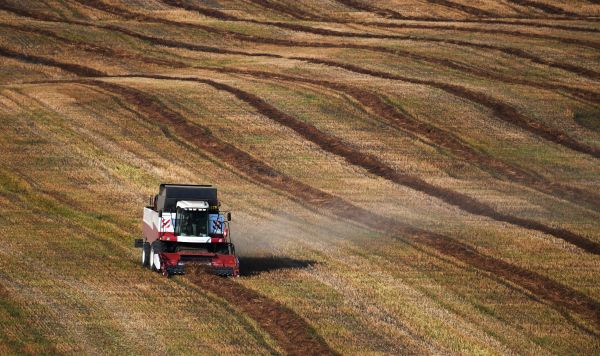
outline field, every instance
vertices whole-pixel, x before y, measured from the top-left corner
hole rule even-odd
[[[1,0],[0,5],[0,299],[0,354],[600,354],[600,5],[597,0],[320,0],[61,0],[39,1]],[[141,236],[141,209],[162,182],[216,184],[224,208],[233,210],[232,234],[240,259],[242,276],[235,279],[216,278],[190,270],[187,275],[167,279],[142,267],[132,240]]]

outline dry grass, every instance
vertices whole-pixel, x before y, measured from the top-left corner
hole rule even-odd
[[[400,172],[479,200],[500,212],[575,233],[600,244],[600,215],[597,204],[517,182],[416,130],[399,128],[343,90],[289,78],[319,79],[373,92],[405,115],[449,133],[473,149],[551,184],[563,184],[593,197],[600,186],[598,157],[540,137],[539,132],[514,125],[483,105],[426,83],[448,83],[487,95],[515,109],[537,127],[541,125],[598,151],[598,101],[572,95],[574,89],[600,96],[600,82],[591,75],[598,67],[598,24],[584,16],[599,16],[600,8],[587,1],[534,0],[546,8],[507,2],[427,1],[227,1],[196,3],[248,21],[224,20],[158,2],[101,1],[57,1],[30,5],[8,0],[0,8],[0,50],[0,71],[0,234],[0,353],[43,353],[278,354],[291,350],[269,324],[226,293],[228,288],[203,288],[187,277],[167,280],[140,267],[132,239],[140,234],[141,207],[160,182],[216,183],[225,208],[234,210],[234,240],[252,273],[234,281],[234,289],[260,293],[263,301],[301,318],[304,332],[317,337],[333,352],[348,354],[382,353],[393,354],[596,354],[600,348],[600,318],[586,307],[600,301],[599,257],[555,236],[470,213],[425,191],[420,192],[392,182],[326,149],[233,95],[203,83],[170,79],[165,76],[207,79],[252,93],[268,104]],[[547,292],[477,267],[473,260],[426,243],[406,232],[366,223],[360,217],[345,219],[326,203],[310,201],[277,179],[337,197],[377,217],[450,237],[467,248],[561,285]],[[234,166],[223,151],[205,150],[164,118],[170,112],[206,129],[212,138],[231,145],[274,172],[278,178],[259,180],[260,172]],[[154,102],[150,110],[123,93],[87,82],[76,82],[85,66],[108,75],[102,81],[143,93]],[[348,64],[410,80],[394,80],[291,57],[314,58]],[[275,27],[269,20],[336,32],[325,34]],[[581,296],[581,300],[559,303],[547,293]],[[111,5],[138,14],[136,19],[107,12]],[[518,50],[511,54],[480,46],[484,44]],[[259,71],[288,77],[259,77]],[[410,55],[388,53],[391,48]],[[414,36],[413,41],[393,36]]]

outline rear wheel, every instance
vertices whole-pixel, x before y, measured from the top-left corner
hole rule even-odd
[[[141,260],[142,266],[148,267],[150,263],[150,245],[148,242],[144,242],[143,246],[142,247],[142,253]]]

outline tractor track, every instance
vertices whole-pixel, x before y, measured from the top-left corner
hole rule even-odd
[[[479,152],[453,135],[432,125],[417,121],[413,118],[399,112],[379,97],[370,92],[338,83],[282,75],[273,73],[208,67],[194,67],[201,69],[250,75],[279,80],[313,84],[343,93],[352,97],[365,107],[370,109],[387,122],[395,127],[427,138],[439,146],[449,150],[472,164],[499,172],[509,179],[541,192],[569,200],[577,204],[586,203],[596,209],[599,200],[594,194],[561,184],[547,181],[543,178]],[[130,59],[134,58],[146,63],[153,63],[148,57],[124,53],[103,47],[97,46],[90,46],[83,44],[83,49],[97,51],[103,54],[110,54],[122,58]],[[72,45],[77,46],[82,44],[76,41],[72,41],[55,35],[52,31],[40,30],[22,26],[10,25],[9,28],[38,33],[62,40]],[[77,71],[65,63],[53,61],[53,64],[65,70],[84,76],[99,76],[108,75],[105,73],[92,75],[86,74],[86,71]],[[171,62],[159,60],[160,64],[169,65],[173,67],[190,67],[182,62]],[[37,62],[42,63],[46,58],[38,57]],[[33,56],[28,56],[30,61]]]
[[[483,10],[476,7],[466,5],[447,0],[426,0],[426,2],[436,5],[440,5],[450,9],[458,10],[462,12],[467,14],[472,15],[479,17],[497,17],[498,14]]]
[[[396,108],[386,102],[384,98],[367,90],[340,83],[261,71],[246,70],[231,68],[202,67],[196,66],[194,68],[219,72],[249,75],[256,78],[310,84],[331,90],[348,96],[359,102],[364,108],[376,115],[392,126],[426,138],[439,147],[447,149],[467,162],[477,167],[484,167],[492,171],[500,173],[511,181],[520,183],[525,186],[546,194],[565,199],[577,204],[584,202],[595,210],[600,209],[600,197],[593,193],[562,184],[548,181],[544,178],[490,156],[473,148],[456,136],[433,125],[418,120],[404,113],[399,112]]]
[[[433,87],[439,89],[456,96],[478,104],[491,110],[495,117],[549,141],[576,151],[587,154],[595,158],[600,158],[600,149],[579,142],[568,136],[564,133],[546,126],[541,123],[529,118],[522,114],[515,108],[510,105],[481,92],[477,92],[461,86],[447,83],[428,80],[424,80],[400,76],[390,73],[373,70],[350,64],[316,58],[298,57],[289,57],[289,59],[294,59],[301,60],[316,64],[321,64],[341,68],[353,72],[368,75],[385,79],[395,80]]]
[[[275,170],[268,165],[236,147],[213,136],[207,128],[190,122],[180,114],[168,108],[154,97],[131,87],[120,85],[99,80],[82,79],[78,81],[69,81],[97,87],[118,95],[138,109],[149,122],[166,124],[180,136],[197,147],[210,153],[226,163],[236,167],[258,183],[266,185],[289,194],[292,200],[326,210],[337,217],[358,222],[374,230],[395,234],[395,238],[407,242],[426,246],[445,256],[450,256],[476,268],[505,279],[527,290],[541,299],[551,303],[557,308],[571,311],[600,329],[600,303],[585,294],[544,276],[482,253],[471,247],[449,236],[422,230],[379,215],[355,205],[345,200],[296,180]],[[188,80],[189,78],[177,78],[169,77],[170,80]],[[396,234],[405,235],[401,237]]]
[[[108,47],[90,44],[82,41],[76,41],[66,37],[64,37],[52,31],[34,27],[19,25],[0,23],[0,29],[2,27],[24,32],[32,33],[42,35],[62,42],[66,44],[87,52],[91,52],[105,56],[139,61],[144,63],[161,65],[181,68],[189,66],[185,63],[172,60],[164,60],[140,55],[130,52],[116,50]],[[90,77],[95,75],[86,75]]]
[[[49,66],[61,68],[65,71],[75,74],[83,76],[95,77],[106,76],[105,72],[100,71],[87,67],[76,64],[60,62],[50,58],[37,56],[15,51],[0,45],[0,55],[6,57],[34,64],[41,64]]]
[[[406,16],[396,11],[390,9],[373,6],[362,1],[354,0],[335,0],[335,1],[355,10],[370,12],[387,18],[401,20],[430,21],[455,22],[490,22],[503,21],[503,17],[497,14],[480,9],[476,7],[461,4],[446,0],[424,0],[434,5],[440,5],[452,9],[458,10],[464,13],[477,16],[479,18],[469,18],[461,19],[445,18]],[[577,14],[573,16],[567,17],[560,17],[554,18],[526,17],[523,19],[537,19],[550,20],[596,19],[596,17],[588,17]],[[527,26],[530,23],[522,23]],[[598,0],[589,0],[593,2]],[[515,24],[521,24],[519,21]]]
[[[513,166],[477,151],[453,135],[432,125],[423,122],[419,122],[398,111],[379,97],[370,92],[338,83],[288,76],[266,72],[248,71],[209,67],[194,67],[201,69],[251,75],[266,78],[313,84],[347,94],[374,112],[393,126],[427,138],[439,146],[449,150],[467,161],[501,173],[508,178],[535,190],[572,201],[577,204],[586,203],[596,209],[598,200],[594,194],[580,190],[576,188],[553,182],[549,182],[540,176],[534,175],[517,167]],[[97,71],[93,72],[82,70],[65,63],[28,55],[21,55],[21,59],[31,62],[53,65],[75,74],[86,76],[107,76],[107,73]],[[85,45],[83,49],[98,50],[102,53],[110,51],[116,56],[129,59],[134,58],[146,62],[153,62],[145,57],[115,51],[96,46],[89,48]],[[161,60],[161,64],[166,64],[175,67],[190,67],[186,63],[178,62],[169,62],[165,63]],[[41,30],[33,32],[51,36],[55,34],[50,31]],[[14,28],[25,31],[30,30],[21,26],[14,26]],[[69,44],[76,45],[81,44],[72,40]],[[15,57],[20,54],[12,52]],[[59,35],[53,37],[62,39]]]
[[[395,55],[407,56],[415,60],[443,66],[468,74],[512,84],[526,85],[546,90],[557,91],[562,91],[579,99],[594,103],[600,102],[600,94],[589,90],[556,84],[541,83],[515,78],[510,78],[500,74],[491,72],[446,59],[426,56],[398,49],[391,49],[383,47],[364,45],[340,44],[326,44],[322,43],[285,41],[285,43],[278,43],[278,45],[291,46],[344,48],[352,48],[375,51]],[[116,26],[91,24],[86,22],[75,21],[74,24],[90,26],[97,28],[115,31],[155,44],[197,51],[213,53],[249,56],[258,56],[280,58],[287,58],[283,56],[266,53],[256,53],[223,49],[214,47],[204,46],[150,36]],[[555,67],[582,75],[586,75],[595,78],[600,78],[600,73],[575,66],[552,63],[535,57],[529,58],[528,54],[520,50],[516,50],[512,55],[523,57],[531,60],[536,63]],[[464,45],[463,41],[445,40],[439,40],[438,42],[460,45]],[[485,49],[498,50],[495,46],[482,45]],[[56,18],[50,21],[58,21]]]
[[[493,24],[510,25],[537,28],[546,28],[579,32],[600,32],[600,29],[585,27],[543,23],[526,22],[506,19],[494,18],[468,18],[460,19],[418,16],[406,16],[394,11],[390,9],[377,8],[367,4],[351,0],[339,1],[347,6],[356,10],[370,12],[389,19],[408,21],[463,24],[467,23],[478,24]],[[322,17],[297,9],[292,10],[286,7],[284,12],[281,5],[267,2],[263,0],[253,0],[251,1],[265,8],[281,12],[289,15],[296,19],[302,20],[327,22],[347,24],[357,24],[369,26],[386,27],[398,27],[402,28],[405,24],[401,24],[388,22],[362,21],[350,20],[338,18]],[[564,18],[556,18],[555,20],[564,20]],[[584,16],[581,20],[588,20]],[[293,12],[298,10],[298,13]],[[415,25],[414,28],[419,28]]]
[[[212,53],[264,57],[273,57],[280,58],[282,56],[265,53],[256,53],[241,51],[231,50],[214,47],[193,44],[147,35],[118,26],[108,24],[99,24],[76,20],[68,20],[43,14],[39,14],[24,10],[11,7],[4,4],[0,3],[0,9],[11,12],[17,15],[26,17],[41,21],[60,23],[83,26],[112,31],[124,34],[153,44],[176,48],[188,49],[188,50]],[[208,29],[217,31],[215,29],[208,27]],[[199,25],[202,30],[203,26]],[[186,24],[196,26],[192,24]]]
[[[418,178],[397,173],[391,168],[378,161],[375,157],[362,157],[358,161],[350,158],[356,156],[357,152],[351,152],[349,147],[341,151],[340,141],[334,145],[323,144],[332,140],[322,136],[320,141],[313,141],[319,146],[343,157],[353,164],[357,164],[370,171],[396,183],[401,184],[441,199],[470,213],[481,215],[500,221],[508,222],[529,229],[538,230],[569,242],[591,253],[600,254],[600,246],[594,242],[564,229],[557,229],[532,221],[498,213],[490,207],[476,200],[453,191],[430,185]],[[593,205],[595,201],[593,193],[586,197],[584,192],[557,184],[553,186],[545,183],[541,184],[531,179],[531,175],[525,176],[526,172],[518,170],[513,167],[508,167],[502,162],[490,159],[478,154],[464,144],[432,126],[415,122],[408,117],[394,114],[395,110],[377,97],[364,90],[357,90],[344,85],[323,81],[311,80],[287,76],[288,80],[300,81],[319,85],[343,91],[374,111],[387,120],[400,125],[402,129],[409,129],[418,134],[424,135],[436,143],[459,154],[469,161],[481,162],[501,171],[513,179],[547,193],[556,194],[576,200],[581,199]],[[10,52],[13,58],[20,58],[29,62],[51,65],[72,73],[84,76],[98,77],[107,76],[107,73],[76,65],[56,61],[46,58]],[[202,68],[225,72],[252,75],[270,79],[285,79],[286,76],[264,72],[243,71],[231,69]],[[286,117],[285,123],[294,120],[299,124],[297,120],[271,107],[263,110],[267,113],[275,111],[279,117]],[[233,90],[235,95],[244,95],[234,89],[222,87],[218,89]],[[294,127],[300,134],[308,128]],[[11,51],[0,48],[0,55],[5,51]],[[316,128],[312,127],[313,132],[318,132]],[[160,77],[165,80],[171,77]],[[154,76],[157,80],[160,76]],[[305,138],[311,139],[309,135]]]
[[[574,13],[570,12],[558,7],[530,0],[506,0],[509,2],[521,6],[526,7],[531,9],[540,10],[548,14],[555,15],[561,15],[573,17],[579,16],[579,14]]]
[[[330,65],[356,72],[425,85],[432,86],[452,94],[477,103],[489,108],[501,119],[552,142],[562,145],[573,150],[600,158],[600,149],[580,143],[562,132],[555,130],[528,118],[521,114],[514,108],[485,94],[473,91],[460,86],[427,80],[423,80],[391,75],[369,70],[352,65],[344,64],[326,60],[311,59],[296,57],[292,58],[326,65]],[[398,55],[399,50],[395,50],[384,47],[346,44],[338,45],[333,44],[269,39],[243,35],[237,39],[260,43],[282,45],[292,47],[319,47],[352,48],[369,50]],[[249,55],[245,52],[223,50],[176,41],[160,39],[144,35],[123,29],[117,26],[110,26],[110,28],[125,33],[129,33],[141,39],[149,41],[156,40],[158,44],[194,50],[234,54]],[[560,86],[560,88],[587,100],[595,100],[599,94],[583,90]],[[113,7],[100,2],[100,9],[107,7],[117,14],[123,11],[127,14],[127,10]],[[557,85],[546,85],[545,88],[550,90],[557,89]],[[145,20],[148,16],[129,13],[129,16],[141,16]],[[99,6],[97,1],[85,0],[93,5]],[[150,18],[154,20],[165,22],[161,19]],[[265,56],[276,56],[278,55],[261,54]],[[415,56],[408,52],[403,54]],[[448,61],[443,60],[446,64],[451,65]],[[174,22],[166,20],[171,25]],[[206,27],[199,25],[202,30]],[[433,60],[439,64],[440,60]],[[187,24],[196,27],[196,24]],[[214,31],[218,30],[208,27]],[[109,26],[102,26],[103,29]]]
[[[535,221],[521,218],[496,211],[493,207],[464,194],[428,183],[420,178],[395,169],[385,163],[375,156],[355,149],[338,137],[324,133],[315,127],[281,111],[255,95],[232,86],[208,79],[154,75],[135,75],[116,76],[119,77],[139,77],[166,80],[176,80],[196,82],[208,85],[216,89],[233,95],[240,100],[255,108],[260,114],[278,123],[291,129],[307,140],[315,144],[325,151],[343,158],[349,163],[396,184],[407,187],[439,199],[464,211],[473,214],[489,218],[493,220],[512,224],[526,229],[530,229],[554,236],[572,244],[591,254],[600,255],[600,244],[565,229],[551,227]],[[358,91],[355,95],[368,94],[367,92]],[[270,78],[268,74],[262,73],[264,77]]]
[[[236,307],[253,319],[264,330],[277,341],[278,345],[289,355],[337,355],[338,353],[331,349],[327,344],[304,319],[289,308],[278,302],[248,288],[230,279],[214,276],[204,271],[200,268],[192,269],[188,275],[190,280],[204,290],[210,291]]]
[[[319,35],[330,36],[354,38],[401,40],[417,40],[422,37],[409,36],[403,35],[390,35],[366,33],[346,32],[283,22],[255,20],[256,19],[245,19],[230,15],[214,9],[210,9],[184,2],[180,0],[161,0],[162,2],[172,6],[200,13],[202,15],[225,21],[247,22],[262,25],[273,26],[294,31],[310,33]],[[396,24],[360,22],[354,22],[353,24],[374,26],[390,28],[428,29],[441,30],[460,31],[472,33],[500,34],[556,41],[598,49],[600,49],[600,43],[595,42],[555,36],[509,30],[496,29],[467,28],[458,26],[440,25],[406,24]],[[108,12],[108,8],[112,8],[113,14],[123,13],[124,9],[108,6],[102,2],[97,0],[76,0],[97,8]],[[135,13],[129,12],[130,15]]]
[[[172,21],[129,12],[124,9],[122,13],[119,8],[114,8],[103,3],[98,4],[95,0],[90,6],[114,14],[118,14],[129,19],[137,19],[172,25],[177,25],[202,30],[243,41],[253,43],[268,44],[287,47],[332,48],[344,48],[366,50],[398,56],[402,55],[413,59],[427,62],[437,65],[443,65],[458,70],[466,71],[479,76],[483,71],[488,77],[492,76],[497,79],[503,76],[478,69],[449,60],[426,56],[399,49],[395,49],[379,46],[344,43],[310,42],[304,41],[282,40],[255,36],[220,30],[207,26],[183,22]],[[32,13],[28,11],[0,4],[0,8],[13,13],[43,21],[59,22],[92,27],[115,31],[146,41],[160,45],[212,53],[273,57],[283,58],[282,56],[265,53],[255,53],[225,49],[194,44],[146,35],[114,25],[98,24],[75,20],[66,20],[45,15]],[[403,36],[405,40],[448,44],[469,47],[486,50],[493,50],[532,61],[534,63],[548,66],[596,79],[600,78],[600,72],[578,66],[565,63],[558,63],[529,54],[523,50],[449,39],[424,38],[412,36]],[[586,91],[584,90],[561,86],[573,93]],[[590,97],[585,93],[576,95],[580,97]]]
[[[240,19],[213,9],[207,9],[193,5],[183,4],[182,7],[187,10],[200,12],[201,14],[222,20],[245,21],[272,25],[276,24],[283,28],[326,36],[334,36],[346,38],[368,38],[406,40],[411,41],[447,44],[485,50],[498,51],[507,55],[519,57],[529,60],[534,63],[552,67],[595,79],[600,79],[600,72],[575,65],[564,63],[559,63],[536,56],[520,49],[497,46],[484,43],[477,43],[453,39],[428,38],[406,35],[394,36],[350,33],[310,27],[301,25]],[[231,36],[241,41],[290,47],[345,48],[350,48],[366,50],[403,56],[437,65],[441,65],[468,73],[502,81],[509,80],[504,76],[475,68],[446,59],[417,54],[404,50],[379,46],[343,43],[343,44],[287,40],[279,40],[242,34],[226,31],[219,34],[226,36]],[[132,19],[141,16],[148,21],[157,21],[164,24],[194,27],[207,31],[220,31],[211,27],[183,22],[177,22],[151,17],[108,5],[100,1],[94,0],[76,0],[86,4],[91,7],[117,15]],[[396,25],[392,24],[381,24],[385,27],[409,27],[412,25],[404,24]],[[162,0],[170,5],[182,3],[178,0]],[[577,93],[578,89],[561,86],[571,93]],[[510,79],[510,82],[531,83],[530,81]],[[575,94],[583,98],[590,98],[589,93]],[[498,34],[500,30],[489,30],[489,33]],[[450,26],[444,29],[462,29],[455,26]],[[148,41],[149,36],[142,35]],[[430,27],[435,30],[441,27]],[[172,43],[176,41],[162,40]],[[594,98],[594,102],[599,101]]]
[[[599,198],[589,192],[582,191],[576,188],[548,181],[537,175],[532,174],[518,167],[512,166],[483,153],[477,151],[452,134],[427,123],[417,121],[413,118],[399,112],[379,97],[371,92],[338,83],[282,75],[273,73],[244,71],[232,69],[219,69],[212,67],[194,67],[202,69],[223,71],[231,73],[237,73],[288,81],[313,84],[343,93],[352,97],[365,107],[370,109],[394,127],[428,138],[435,144],[449,150],[469,162],[501,173],[507,178],[544,193],[564,198],[578,204],[585,202],[597,210]],[[144,63],[151,63],[165,65],[178,68],[191,67],[185,63],[176,61],[158,60],[143,56],[114,50],[109,48],[71,40],[57,35],[51,31],[23,26],[0,24],[0,27],[7,27],[21,31],[37,33],[57,39],[87,51],[92,51],[121,58],[138,60]],[[62,68],[66,70],[73,69],[61,62]],[[75,71],[75,74],[86,76],[84,72]]]
[[[460,19],[418,16],[406,16],[390,9],[379,8],[365,3],[353,0],[337,0],[341,3],[355,10],[370,12],[389,19],[408,21],[431,22],[454,23],[461,24],[465,23],[482,24],[493,24],[510,25],[539,28],[547,28],[580,32],[600,32],[600,29],[575,26],[551,24],[526,22],[520,21],[499,19],[498,17],[490,18],[470,18]],[[348,24],[356,24],[386,27],[404,26],[404,24],[385,22],[363,21],[359,21],[336,18],[322,17],[297,9],[291,10],[288,8],[279,4],[271,3],[264,0],[253,0],[251,1],[267,9],[278,11],[289,15],[296,19],[303,20],[328,22]],[[283,11],[282,7],[287,11]],[[298,13],[293,12],[297,10]]]
[[[279,3],[275,2],[271,0],[246,0],[249,2],[267,9],[275,10],[276,11],[287,15],[295,19],[303,20],[307,20],[324,19],[320,17],[308,12],[302,10],[296,7],[292,7],[287,4],[283,5]]]
[[[545,13],[551,15],[560,15],[562,19],[587,19],[588,17],[575,13],[567,11],[561,8],[531,0],[506,0],[509,2],[518,5],[530,8],[531,9],[541,10]],[[478,8],[458,3],[448,0],[425,0],[429,3],[443,6],[447,8],[461,11],[464,13],[480,17],[489,18],[499,17],[498,15]],[[532,18],[538,18],[537,16]],[[550,19],[556,19],[555,17]]]

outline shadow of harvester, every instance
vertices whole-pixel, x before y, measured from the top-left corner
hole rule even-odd
[[[261,273],[284,269],[299,269],[311,267],[318,262],[311,260],[300,260],[287,257],[270,256],[258,257],[247,257],[239,256],[240,268],[240,274],[243,276],[248,276],[257,275]]]

